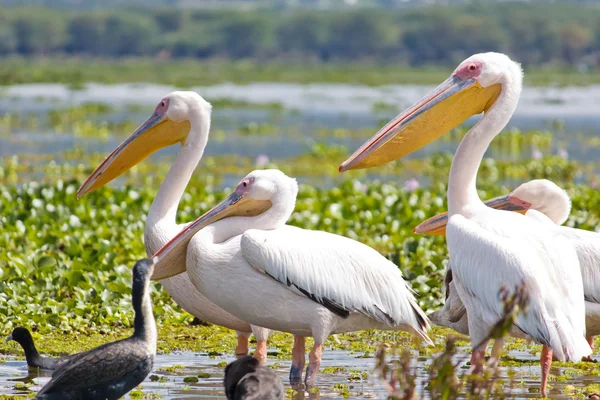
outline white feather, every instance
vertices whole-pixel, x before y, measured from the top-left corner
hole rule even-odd
[[[522,283],[526,285],[530,295],[529,312],[518,318],[518,327],[534,339],[551,347],[559,359],[578,360],[590,353],[590,348],[584,338],[585,328],[583,292],[578,259],[574,249],[555,229],[526,217],[508,212],[488,209],[469,220],[459,214],[450,218],[447,229],[448,244],[456,287],[470,317],[477,316],[475,330],[469,323],[469,331],[474,343],[482,339],[493,325],[502,315],[502,304],[498,297],[499,288],[504,284],[510,290]]]
[[[396,265],[368,246],[348,238],[320,231],[313,231],[287,226],[282,230],[249,230],[242,235],[241,245],[243,256],[255,269],[261,269],[282,283],[288,282],[307,291],[319,299],[329,299],[347,310],[364,314],[379,321],[391,325],[406,324],[422,330],[428,328],[428,320],[417,305],[414,297]]]

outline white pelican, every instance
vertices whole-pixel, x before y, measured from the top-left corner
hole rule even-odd
[[[148,213],[144,234],[147,255],[152,255],[188,224],[176,224],[176,214],[179,203],[195,169],[202,157],[209,138],[211,115],[211,105],[195,92],[187,91],[177,91],[171,93],[161,100],[150,117],[143,123],[98,166],[83,184],[77,193],[78,197],[105,185],[160,149],[175,144],[182,144],[177,157],[167,176],[161,185]],[[270,332],[264,328],[254,327],[221,309],[196,290],[185,272],[180,275],[160,281],[162,285],[177,303],[185,310],[199,319],[238,331],[238,344],[235,350],[236,355],[241,356],[248,353],[248,338],[252,330],[257,340],[255,356],[264,362],[266,358],[266,341]]]
[[[345,237],[325,232],[300,229],[285,224],[294,209],[298,187],[295,179],[291,179],[278,170],[253,171],[243,179],[226,199],[182,231],[155,255],[156,269],[155,279],[183,272],[181,257],[187,257],[187,271],[194,285],[216,304],[235,315],[254,324],[300,336],[313,336],[316,343],[310,353],[305,379],[307,386],[312,385],[320,364],[324,343],[329,335],[333,333],[364,330],[368,328],[406,330],[431,343],[426,333],[430,322],[417,304],[398,267],[370,247]],[[261,213],[252,217],[242,215],[259,212]]]
[[[471,115],[486,113],[461,141],[451,167],[448,185],[448,199],[449,217],[446,234],[455,287],[466,308],[473,351],[472,362],[476,368],[481,365],[487,344],[486,338],[491,328],[502,315],[503,308],[498,296],[499,289],[504,285],[510,290],[524,282],[530,295],[529,312],[520,314],[515,325],[533,339],[551,348],[559,360],[577,361],[592,352],[585,338],[585,309],[582,282],[577,255],[573,246],[555,227],[517,213],[489,208],[479,199],[476,188],[476,176],[481,161],[491,141],[507,124],[517,105],[522,86],[522,72],[520,66],[505,55],[496,53],[486,53],[472,56],[460,64],[449,78],[424,99],[391,121],[340,166],[341,171],[379,165],[408,154],[423,146],[457,126]],[[491,357],[496,362],[502,347],[502,341],[496,341]],[[542,390],[545,395],[545,381]]]
[[[527,182],[521,185],[511,193],[485,202],[489,207],[527,213],[524,215],[561,226],[566,221],[570,213],[571,202],[567,193],[555,184],[548,180],[543,179]],[[583,283],[586,312],[586,333],[588,343],[593,350],[594,336],[600,334],[600,233],[566,227],[559,227],[560,232],[574,245],[578,255]],[[449,269],[445,278],[446,302],[444,306],[430,315],[431,319],[435,324],[451,328],[462,334],[468,335],[468,320],[460,299],[452,282],[452,274]],[[427,220],[415,228],[415,232],[421,234],[444,234],[447,221],[447,213],[443,213]],[[548,354],[546,349],[542,354]],[[531,209],[527,211],[529,204]]]

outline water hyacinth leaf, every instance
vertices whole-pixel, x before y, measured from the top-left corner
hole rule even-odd
[[[74,286],[75,286],[79,285],[84,278],[83,274],[79,271],[70,271],[65,274],[65,276],[68,281],[69,285]]]

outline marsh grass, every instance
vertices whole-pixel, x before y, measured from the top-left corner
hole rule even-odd
[[[460,371],[460,367],[466,360],[468,356],[457,348],[458,337],[450,334],[445,340],[443,351],[433,357],[428,369],[428,380],[423,389],[417,386],[417,362],[414,358],[412,348],[396,344],[380,346],[376,356],[375,372],[386,384],[390,400],[410,400],[424,397],[424,391],[428,392],[432,399],[451,400],[464,397],[468,399],[495,398],[504,398],[514,386],[513,373],[508,373],[509,383],[501,379],[497,363],[485,363],[480,367],[472,367],[467,370]],[[521,311],[526,313],[529,302],[529,296],[526,286],[522,284],[511,290],[504,286],[500,288],[498,295],[500,300],[504,306],[503,315],[493,327],[484,341],[495,340],[504,340],[508,335],[510,329]]]

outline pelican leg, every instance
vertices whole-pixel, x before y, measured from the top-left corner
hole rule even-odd
[[[547,398],[547,393],[546,386],[549,373],[552,362],[552,358],[553,352],[550,348],[545,345],[543,345],[541,354],[540,358],[541,372],[541,394],[543,398]]]
[[[594,350],[594,338],[593,336],[591,337],[586,337],[586,340],[590,346],[591,349]],[[588,355],[590,356],[584,356],[582,359],[582,361],[590,362],[594,362],[593,355],[593,354]]]
[[[248,344],[249,333],[241,332],[236,332],[238,341],[237,345],[235,349],[235,354],[237,358],[240,358],[248,354],[249,349]]]
[[[267,351],[266,340],[257,340],[256,348],[254,352],[254,357],[259,360],[261,365],[266,365],[267,363]]]
[[[319,369],[323,352],[323,345],[315,343],[314,347],[309,354],[309,364],[306,371],[305,381],[305,385],[307,388],[314,387],[314,381]]]
[[[469,331],[473,332],[472,343],[480,343],[473,348],[471,358],[471,372],[474,374],[479,374],[483,372],[483,364],[485,360],[485,354],[489,341],[489,340],[478,341],[478,335],[476,335],[476,329],[471,327],[472,323],[469,319]]]
[[[474,374],[478,374],[482,372],[483,364],[485,357],[485,346],[483,350],[474,350],[472,351],[471,360],[471,365],[472,371]]]
[[[503,347],[506,341],[502,338],[500,338],[495,340],[492,350],[491,356],[489,360],[488,361],[488,365],[492,368],[496,368],[501,357]]]
[[[302,379],[302,375],[305,364],[305,337],[299,336],[294,336],[294,345],[292,351],[292,363],[290,369],[289,380],[292,385],[296,384],[301,383]]]

